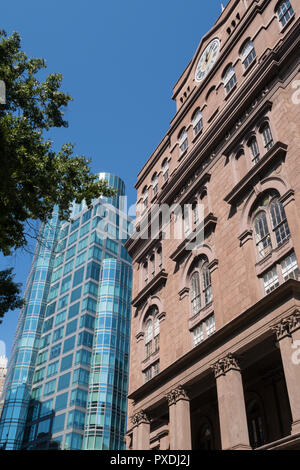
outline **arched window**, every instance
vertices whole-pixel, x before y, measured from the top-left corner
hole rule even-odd
[[[257,400],[252,400],[247,406],[247,411],[248,425],[250,445],[255,448],[262,446],[265,442],[265,435],[262,416],[261,409]]]
[[[154,195],[155,197],[158,192],[158,178],[157,174],[155,174],[152,179],[153,195],[153,197]]]
[[[203,127],[203,123],[202,114],[200,110],[201,109],[197,109],[193,116],[192,121],[193,125],[194,135],[196,135],[201,131]]]
[[[234,68],[232,64],[230,64],[226,69],[223,77],[225,90],[227,95],[235,85],[237,82],[236,76]]]
[[[187,132],[185,128],[180,132],[178,139],[179,139],[179,146],[181,154],[187,149],[188,145],[188,141]]]
[[[252,160],[253,164],[259,163],[258,162],[260,158],[260,154],[258,144],[256,137],[253,136],[250,140],[248,144],[252,154]]]
[[[157,316],[159,310],[155,307],[152,307],[149,312],[145,324],[145,354],[147,359],[153,354],[159,352],[159,343],[160,327],[159,320]]]
[[[273,147],[274,142],[273,139],[270,127],[268,123],[266,123],[261,127],[260,132],[262,133],[264,141],[264,145],[266,149],[267,150],[268,150]]]
[[[201,259],[197,262],[190,279],[190,289],[191,305],[192,315],[197,315],[201,309],[203,304],[203,307],[211,303],[213,299],[212,292],[211,281],[211,277],[210,272],[208,266],[208,261],[205,259]]]
[[[282,27],[284,27],[291,19],[294,15],[294,11],[290,2],[290,0],[282,0],[278,5],[276,9],[277,14]]]
[[[290,231],[283,206],[275,192],[271,192],[270,194],[265,196],[259,201],[257,206],[261,209],[254,219],[254,227],[256,243],[260,258],[263,258],[269,254],[273,248],[280,245],[290,237]]]
[[[243,47],[241,51],[241,56],[242,62],[246,70],[247,70],[251,63],[255,60],[256,56],[256,54],[253,42],[250,40],[248,40]]]
[[[165,183],[168,180],[169,176],[169,164],[167,159],[163,161],[162,167],[163,179]]]

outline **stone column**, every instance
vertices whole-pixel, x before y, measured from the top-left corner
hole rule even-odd
[[[184,389],[180,386],[168,393],[166,397],[168,401],[169,409],[169,426],[170,448],[172,450],[192,450],[191,440],[190,408],[190,401]]]
[[[296,309],[291,315],[285,318],[272,328],[275,330],[280,349],[284,372],[289,399],[292,416],[292,426],[291,433],[295,434],[300,432],[300,362],[300,310]]]
[[[133,431],[133,450],[150,450],[150,420],[148,416],[143,409],[141,411],[132,416],[131,421],[134,426]]]
[[[237,360],[232,354],[228,354],[226,357],[220,360],[212,366],[216,378],[217,386],[218,403],[222,450],[247,450],[251,449],[249,441],[248,429],[241,372]]]

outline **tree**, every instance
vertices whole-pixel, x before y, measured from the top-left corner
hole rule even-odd
[[[5,31],[0,31],[0,79],[5,83],[6,93],[6,103],[0,105],[0,248],[4,255],[10,255],[11,251],[27,244],[26,232],[30,220],[44,221],[50,217],[55,206],[58,206],[60,220],[68,220],[70,216],[70,206],[73,201],[79,203],[84,199],[89,206],[93,199],[101,196],[112,196],[117,193],[109,187],[106,181],[100,181],[90,172],[89,161],[83,156],[73,156],[73,147],[71,143],[65,145],[57,152],[53,151],[52,142],[44,136],[53,128],[67,127],[68,123],[64,119],[64,109],[72,99],[71,96],[61,91],[62,75],[53,73],[47,76],[45,80],[40,80],[36,77],[46,66],[42,58],[28,58],[21,48],[21,42],[19,34],[15,32],[8,37]],[[6,274],[3,270],[3,280]]]
[[[0,272],[0,323],[2,322],[1,318],[3,318],[4,314],[9,310],[13,310],[17,308],[21,308],[23,305],[23,301],[20,296],[21,288],[20,284],[16,284],[13,280],[14,276],[12,273],[12,268]]]

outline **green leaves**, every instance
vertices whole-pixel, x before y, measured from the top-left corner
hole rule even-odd
[[[4,31],[0,31],[0,79],[6,83],[6,105],[0,105],[0,203],[1,207],[0,222],[0,250],[6,255],[10,254],[11,250],[26,245],[24,226],[27,219],[45,220],[51,216],[54,206],[58,206],[60,219],[68,219],[70,205],[74,200],[79,203],[85,198],[88,205],[100,195],[111,196],[117,194],[108,187],[106,182],[96,180],[95,176],[90,173],[89,162],[84,156],[73,156],[73,144],[65,144],[58,153],[53,151],[51,142],[44,137],[46,132],[53,128],[67,127],[68,123],[64,119],[64,109],[72,98],[61,90],[62,74],[51,74],[43,81],[38,81],[37,74],[46,67],[45,60],[37,58],[28,58],[21,48],[20,36],[15,31],[9,38]]]

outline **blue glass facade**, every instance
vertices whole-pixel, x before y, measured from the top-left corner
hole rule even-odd
[[[40,293],[43,303],[36,311],[36,335],[31,346],[30,374],[22,375],[22,392],[26,399],[22,405],[23,414],[18,419],[19,438],[14,427],[11,433],[11,439],[7,438],[8,426],[13,426],[6,412],[0,426],[0,445],[7,441],[6,448],[49,449],[83,449],[124,448],[124,440],[126,416],[126,399],[128,383],[128,358],[132,263],[124,247],[130,224],[123,210],[124,182],[113,174],[101,173],[98,177],[107,179],[110,185],[118,190],[118,197],[96,199],[90,209],[83,204],[73,204],[71,223],[56,223],[48,263],[45,267],[45,284]],[[10,376],[6,383],[6,398],[4,406],[8,410],[14,382]],[[27,344],[26,330],[22,326],[17,333],[17,344]],[[20,361],[19,352],[14,348],[11,363],[15,370]],[[29,280],[37,277],[39,255],[37,251],[37,264],[33,263]],[[21,313],[24,325],[31,321],[27,307]],[[102,327],[98,327],[105,317],[105,336]],[[26,293],[26,300],[31,298],[31,288]],[[107,280],[107,271],[111,274]],[[97,392],[97,403],[94,399]]]

